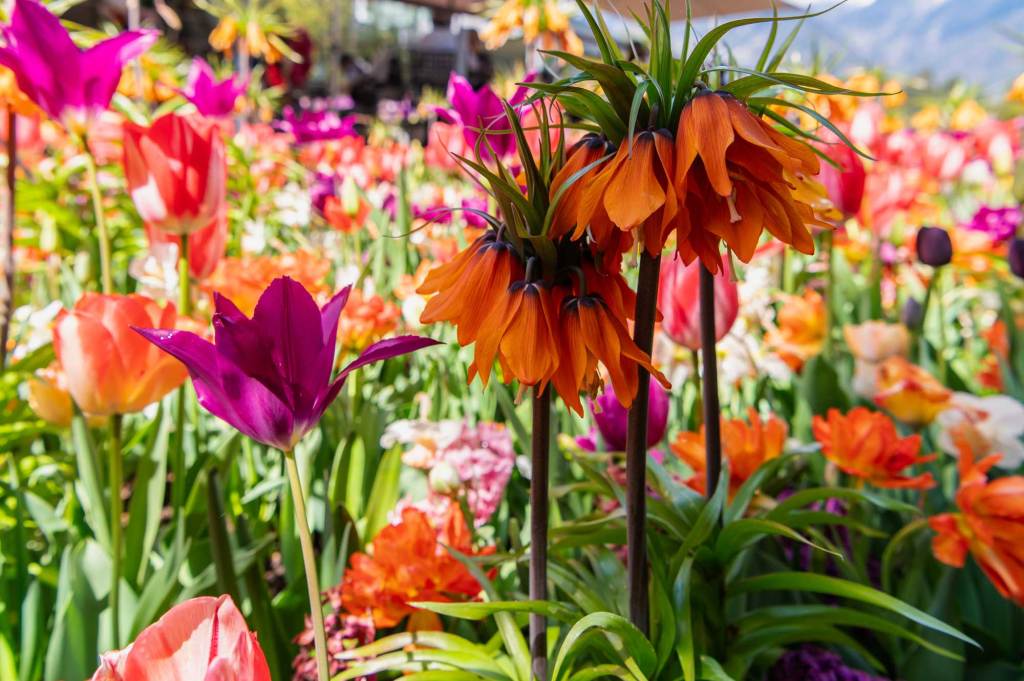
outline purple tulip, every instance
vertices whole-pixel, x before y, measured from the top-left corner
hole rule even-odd
[[[609,384],[603,394],[590,402],[591,411],[598,429],[607,449],[613,451],[624,451],[626,446],[628,410],[623,407]],[[651,380],[649,391],[647,447],[654,447],[664,436],[667,425],[669,402],[668,393],[658,384]]]
[[[982,206],[974,215],[969,222],[965,224],[966,228],[988,234],[995,242],[1002,242],[1014,237],[1024,218],[1024,214],[1019,207],[1013,206],[998,208]]]
[[[916,237],[916,247],[918,259],[921,263],[935,267],[941,267],[950,263],[953,255],[953,249],[951,239],[948,232],[943,228],[926,226],[920,228]]]
[[[292,134],[297,144],[303,144],[319,141],[324,141],[358,136],[359,134],[355,128],[356,116],[352,115],[342,117],[331,111],[324,110],[316,111],[301,111],[297,112],[291,107],[286,107],[283,112],[283,119],[275,123],[274,127],[283,132],[287,132]]]
[[[505,158],[516,151],[516,143],[500,97],[486,84],[475,91],[466,78],[451,72],[446,96],[452,107],[447,109],[438,107],[434,110],[442,121],[461,125],[466,143],[484,159]],[[520,86],[508,102],[514,109],[527,98],[527,87]],[[524,82],[531,82],[536,76],[532,72],[526,75]]]
[[[807,645],[784,653],[777,661],[766,677],[767,681],[887,681],[886,679],[847,666],[839,655],[832,651],[819,647]]]
[[[246,317],[230,300],[215,294],[214,344],[188,331],[157,329],[134,329],[153,343],[185,364],[189,371],[200,403],[205,409],[255,440],[288,452],[316,424],[352,371],[365,365],[391,358],[437,343],[433,339],[411,336],[386,339],[370,346],[332,380],[339,317],[348,299],[350,286],[337,293],[321,310],[302,285],[285,276],[274,280],[259,298],[252,320]]]
[[[310,195],[311,203],[315,211],[322,215],[325,207],[327,198],[336,195],[336,181],[334,175],[320,172],[317,172],[310,187]]]
[[[200,115],[214,117],[225,117],[234,113],[236,100],[247,90],[249,78],[231,77],[218,81],[210,65],[200,57],[193,60],[184,89],[180,91],[181,95],[195,106]]]
[[[16,0],[9,25],[0,26],[0,34],[3,44],[0,48],[0,63],[14,73],[19,89],[46,113],[72,132],[83,133],[92,119],[108,108],[119,83],[123,66],[146,51],[157,40],[158,32],[149,30],[125,32],[83,50],[76,46],[58,18],[36,0]]]
[[[1018,277],[1024,279],[1024,239],[1016,238],[1009,242],[1007,258],[1011,271]]]

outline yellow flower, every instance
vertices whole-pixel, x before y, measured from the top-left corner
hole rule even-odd
[[[1024,104],[1024,72],[1015,79],[1006,95],[1006,101]]]
[[[937,415],[948,407],[952,393],[922,368],[911,363],[901,356],[893,356],[884,361],[879,367],[877,375],[877,392],[874,397],[875,403],[887,410],[897,419],[911,426],[922,426],[931,423]]]
[[[983,107],[974,99],[967,99],[960,103],[954,111],[951,117],[950,126],[953,130],[969,131],[974,129],[986,121],[989,117],[987,110]]]

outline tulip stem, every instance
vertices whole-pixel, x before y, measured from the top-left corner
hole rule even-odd
[[[17,161],[17,117],[13,110],[9,108],[7,113],[8,133],[6,146],[7,162],[5,171],[6,183],[6,207],[2,223],[3,235],[0,240],[0,268],[4,274],[4,280],[1,284],[4,296],[0,299],[0,315],[2,315],[2,326],[0,326],[0,370],[6,369],[7,353],[7,345],[15,302],[15,272],[14,249],[16,173]]]
[[[179,284],[179,298],[178,302],[179,314],[183,316],[191,316],[191,304],[190,281],[189,254],[189,236],[185,234],[181,236],[179,252],[179,264],[178,268]]]
[[[533,416],[531,440],[530,530],[529,597],[533,601],[547,600],[547,557],[549,498],[548,488],[550,443],[550,390],[535,387],[533,397]],[[547,648],[546,619],[543,614],[531,613],[529,617],[529,633],[533,678],[543,681],[547,681]]]
[[[717,368],[715,306],[715,276],[701,263],[699,286],[701,345],[703,368],[703,405],[705,436],[706,478],[706,488],[708,499],[713,495],[718,485],[722,467],[720,429],[720,411]]]
[[[649,629],[649,601],[645,525],[646,503],[646,482],[649,392],[650,373],[638,365],[637,391],[628,414],[626,448],[626,474],[627,567],[628,575],[630,618],[633,624],[646,635]],[[641,351],[650,355],[652,350],[660,267],[660,255],[652,256],[644,248],[640,259],[635,314],[634,342]]]
[[[110,427],[109,468],[111,543],[111,560],[112,564],[109,603],[111,614],[111,647],[120,648],[120,634],[119,617],[122,540],[122,523],[123,505],[121,495],[123,475],[121,440],[122,415],[115,414],[111,418]]]
[[[834,240],[834,233],[832,229],[826,229],[822,234],[822,243],[825,254],[827,271],[826,269],[825,312],[826,322],[825,326],[826,332],[823,354],[827,357],[831,357],[833,345],[835,317],[833,308],[834,302]]]
[[[87,172],[98,235],[101,272],[101,289],[103,293],[108,294],[113,292],[113,287],[111,267],[111,254],[110,237],[102,204],[102,198],[98,178],[97,162],[89,148],[86,138],[82,136],[81,141],[85,154]]]
[[[294,508],[296,524],[299,535],[314,632],[315,652],[317,663],[319,681],[330,681],[326,637],[320,588],[318,582],[316,559],[310,529],[308,523],[304,496],[298,468],[293,450],[284,452]]]
[[[693,375],[693,381],[696,391],[696,395],[694,405],[694,410],[697,420],[696,427],[699,428],[703,423],[703,407],[702,394],[701,365],[700,352],[697,350],[691,350],[692,355]]]

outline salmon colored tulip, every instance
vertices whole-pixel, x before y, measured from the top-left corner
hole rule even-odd
[[[799,371],[805,362],[820,352],[825,340],[827,332],[825,321],[825,299],[813,289],[806,289],[802,296],[792,295],[782,295],[782,303],[776,317],[777,327],[769,330],[765,337],[766,344],[794,371]]]
[[[974,462],[969,444],[961,443],[960,456],[961,482],[956,497],[958,512],[942,514],[929,518],[930,527],[937,533],[932,542],[933,555],[941,562],[954,567],[963,567],[969,552],[1001,595],[1024,608],[1024,476],[1010,476],[991,481],[987,477],[988,470],[1000,460],[999,454]]]
[[[126,180],[133,201],[142,219],[159,230],[179,235],[187,235],[206,227],[216,219],[225,201],[226,165],[224,147],[219,128],[215,122],[201,117],[167,114],[157,119],[149,128],[128,122],[124,123],[124,164]]]
[[[884,361],[879,367],[877,378],[877,392],[874,396],[874,402],[891,413],[896,419],[911,426],[920,426],[930,424],[937,415],[948,407],[952,393],[925,370],[900,356],[893,356]]]
[[[843,328],[844,336],[848,347],[855,360],[854,374],[852,384],[855,394],[868,399],[874,397],[877,392],[877,377],[880,364],[891,356],[906,356],[909,350],[910,336],[906,326],[902,324],[892,324],[875,320],[871,320],[858,325],[847,325]]]
[[[662,330],[676,343],[691,350],[701,349],[699,297],[700,264],[695,262],[686,265],[681,258],[668,258],[662,260],[658,296],[658,308],[662,315]],[[733,280],[730,263],[725,259],[722,270],[715,277],[715,322],[716,340],[721,340],[729,331],[735,322],[739,311],[738,287]]]
[[[84,414],[98,416],[135,412],[158,400],[185,381],[186,369],[181,363],[165,354],[134,332],[131,326],[173,329],[178,319],[174,305],[160,306],[149,298],[139,295],[114,295],[85,293],[71,310],[61,314],[53,330],[53,339],[56,356],[64,370],[68,392]]]
[[[269,668],[255,633],[250,632],[242,615],[228,595],[217,597],[197,597],[175,606],[156,622],[142,631],[134,642],[123,650],[111,652],[101,656],[100,666],[91,681],[270,681]]]
[[[815,416],[812,425],[813,435],[821,445],[825,458],[850,475],[884,488],[902,488],[927,489],[935,485],[931,473],[925,473],[912,477],[903,473],[907,467],[932,460],[935,456],[919,456],[921,435],[900,437],[892,421],[884,414],[860,406],[843,415],[837,409],[830,409],[825,417]]]

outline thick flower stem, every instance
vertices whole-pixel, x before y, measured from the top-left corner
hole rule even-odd
[[[8,338],[15,302],[15,272],[14,249],[16,171],[17,163],[17,116],[10,108],[7,113],[8,132],[6,148],[7,162],[5,171],[6,185],[6,207],[2,222],[2,237],[0,237],[0,269],[4,274],[4,281],[0,283],[3,295],[0,299],[0,314],[3,318],[0,322],[0,370],[6,368]]]
[[[178,311],[181,316],[191,316],[191,304],[190,279],[189,256],[189,237],[187,234],[180,237],[178,274],[179,280],[179,288]]]
[[[292,451],[286,451],[284,455],[294,508],[296,524],[299,536],[310,604],[319,681],[329,681],[330,677],[327,654],[327,646],[322,604],[317,573],[317,567],[311,533],[308,523],[304,496],[296,460]]]
[[[703,367],[703,399],[705,438],[706,476],[706,490],[709,498],[713,495],[719,482],[721,471],[720,411],[717,368],[716,337],[714,275],[702,264],[700,268],[699,292],[701,340]]]
[[[541,390],[535,386],[533,398],[533,420],[532,425],[530,502],[531,506],[529,582],[529,599],[536,600],[547,600],[547,555],[549,500],[548,480],[549,476],[550,432],[550,390]],[[531,613],[529,617],[529,635],[533,678],[542,681],[547,681],[547,648],[546,619],[543,614]]]
[[[97,165],[94,157],[89,149],[87,141],[83,136],[81,143],[85,153],[87,175],[91,194],[98,236],[101,272],[101,289],[103,293],[108,294],[113,292],[110,237],[102,204],[102,197],[99,184]]]
[[[123,476],[121,441],[122,416],[114,413],[110,422],[109,469],[111,544],[111,578],[109,600],[111,623],[111,647],[120,648],[120,626],[119,619],[122,542],[122,523],[123,505],[121,495]]]
[[[835,336],[834,329],[836,318],[834,307],[835,300],[834,271],[834,232],[830,229],[822,233],[823,248],[827,262],[825,300],[826,332],[823,353],[827,358],[831,356]]]
[[[646,634],[649,629],[649,601],[645,526],[646,504],[646,471],[649,389],[650,373],[638,365],[637,392],[628,414],[626,448],[626,463],[627,483],[626,488],[627,558],[630,616],[633,624]],[[635,314],[634,341],[638,348],[649,355],[652,351],[660,266],[660,256],[652,256],[644,249],[640,261]]]

